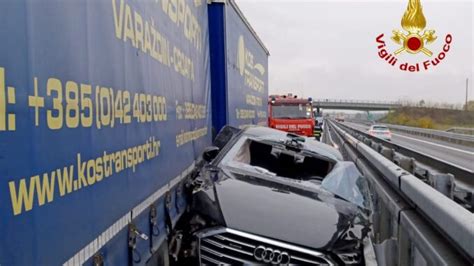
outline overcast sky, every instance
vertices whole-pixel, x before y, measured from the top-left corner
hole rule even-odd
[[[465,96],[465,79],[470,78],[470,99],[474,99],[474,90],[472,89],[474,64],[473,41],[474,30],[473,21],[474,5],[472,0],[457,1],[447,0],[443,1],[421,0],[427,24],[426,29],[435,29],[438,39],[427,47],[434,53],[433,57],[441,52],[446,34],[452,34],[453,38],[451,49],[440,64],[426,72],[414,73],[403,72],[391,66],[378,57],[376,38],[382,32],[389,51],[394,51],[400,47],[390,40],[392,30],[401,28],[400,22],[409,0],[347,1],[257,0],[237,0],[239,6],[270,52],[269,65],[269,79],[270,93],[280,93],[293,92],[306,97],[323,98],[382,100],[422,100],[436,102],[463,103]],[[404,53],[398,56],[398,62],[424,62],[428,57],[422,53],[415,55]]]

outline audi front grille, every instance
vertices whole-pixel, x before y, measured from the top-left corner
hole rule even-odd
[[[197,234],[199,241],[199,257],[201,265],[238,265],[259,264],[282,265],[334,265],[331,259],[324,254],[317,251],[266,238],[251,234],[228,228],[212,228],[201,231]]]

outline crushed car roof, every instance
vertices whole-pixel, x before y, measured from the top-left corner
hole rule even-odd
[[[278,140],[285,141],[291,139],[286,132],[266,127],[254,126],[248,126],[242,130],[244,130],[243,134],[252,137],[259,139]],[[315,152],[333,159],[339,161],[343,160],[341,153],[336,149],[329,145],[322,143],[311,138],[300,136],[306,140],[302,144],[304,149]]]

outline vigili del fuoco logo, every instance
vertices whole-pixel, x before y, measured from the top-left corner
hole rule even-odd
[[[399,68],[401,71],[414,72],[426,71],[437,66],[444,60],[450,49],[452,41],[452,34],[447,34],[444,39],[444,44],[442,50],[435,54],[430,49],[430,45],[438,39],[433,29],[426,29],[426,21],[420,0],[409,0],[407,8],[402,18],[401,23],[403,30],[393,29],[391,39],[399,48],[392,53],[387,51],[387,47],[384,38],[384,33],[380,34],[376,39],[378,46],[378,54],[380,58],[384,60],[390,65]],[[428,59],[418,62],[398,62],[397,56],[404,53],[411,54],[417,54],[421,53]]]

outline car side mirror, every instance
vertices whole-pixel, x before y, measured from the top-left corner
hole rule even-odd
[[[216,158],[220,150],[218,147],[214,146],[209,146],[211,147],[206,147],[203,152],[202,156],[203,160],[209,163],[210,162],[215,158]]]

